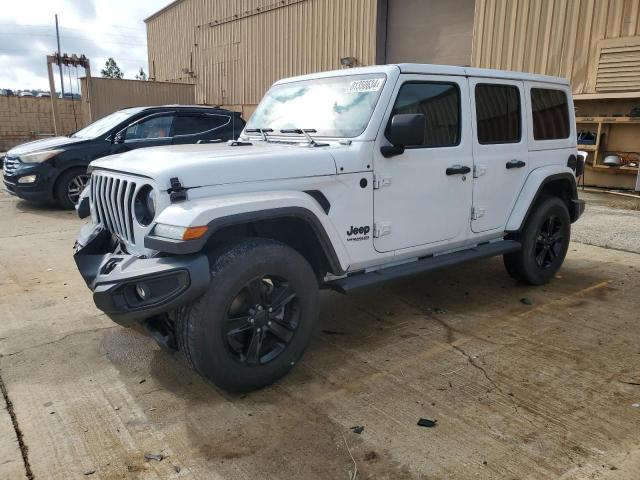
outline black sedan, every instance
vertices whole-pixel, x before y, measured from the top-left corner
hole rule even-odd
[[[3,162],[4,183],[8,192],[25,200],[41,202],[55,202],[64,208],[73,208],[88,180],[87,167],[91,161],[107,155],[119,153],[136,148],[165,145],[223,141],[236,139],[246,124],[238,112],[212,107],[179,106],[129,108],[115,112],[66,137],[57,137],[29,142],[18,146],[7,152]]]

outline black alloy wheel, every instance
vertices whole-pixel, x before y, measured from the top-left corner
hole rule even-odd
[[[561,255],[563,247],[563,224],[561,219],[557,216],[551,215],[541,224],[536,238],[535,249],[535,258],[537,266],[545,269],[552,267],[557,257]]]
[[[536,201],[528,218],[520,231],[509,237],[521,243],[521,249],[516,252],[504,255],[504,263],[507,271],[512,277],[520,282],[532,285],[541,285],[547,283],[556,273],[562,265],[568,250],[570,238],[571,219],[566,203],[559,197],[546,195]]]
[[[249,282],[232,301],[227,312],[222,328],[227,347],[238,362],[247,365],[264,365],[277,358],[292,340],[299,324],[300,311],[296,293],[285,279],[272,275],[266,275]]]
[[[247,392],[273,383],[293,368],[301,358],[312,336],[318,316],[319,300],[317,275],[305,257],[287,245],[267,238],[246,238],[233,243],[216,246],[209,252],[211,281],[207,292],[176,313],[176,345],[187,363],[199,373],[219,387],[232,392]]]

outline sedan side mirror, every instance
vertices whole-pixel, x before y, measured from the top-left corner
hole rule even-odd
[[[382,146],[381,151],[382,155],[388,158],[403,153],[406,146],[423,145],[424,139],[426,120],[424,114],[395,114],[392,118],[386,133],[386,136],[393,146]]]

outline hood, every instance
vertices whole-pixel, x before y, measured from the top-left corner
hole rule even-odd
[[[85,141],[88,139],[84,138],[74,138],[62,136],[59,137],[47,138],[24,143],[15,147],[7,152],[7,155],[13,156],[17,156],[38,151],[56,148]]]
[[[171,178],[177,177],[184,188],[189,188],[232,183],[330,175],[337,174],[335,159],[330,153],[331,147],[310,147],[305,144],[282,144],[257,141],[251,145],[239,146],[232,146],[228,144],[200,144],[154,147],[134,150],[121,154],[109,156],[92,162],[91,169],[105,169],[153,178],[161,186],[169,187]]]

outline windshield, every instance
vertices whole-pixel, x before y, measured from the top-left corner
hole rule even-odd
[[[341,76],[309,80],[274,86],[267,92],[246,126],[247,129],[272,129],[276,132],[285,129],[313,129],[315,135],[326,137],[356,137],[364,131],[372,114],[386,78],[385,74],[374,74]]]
[[[123,110],[115,112],[92,123],[86,127],[76,132],[71,136],[75,138],[95,138],[106,133],[119,124],[137,113],[137,110]]]

